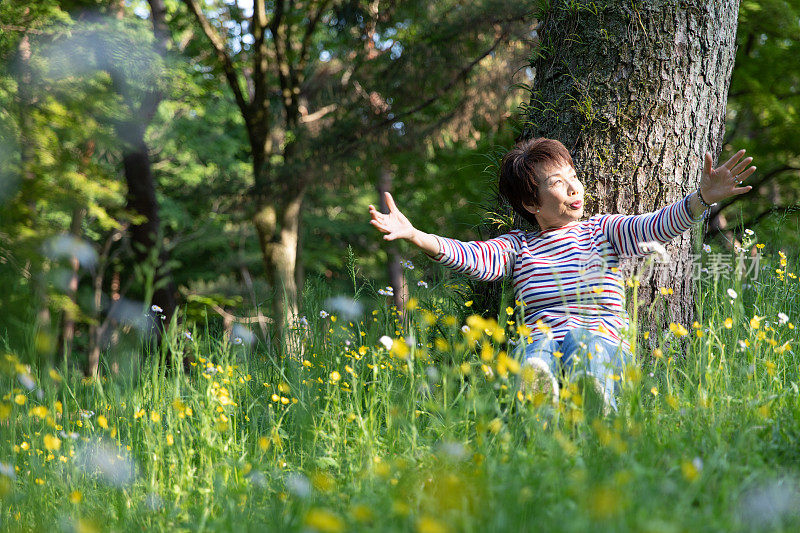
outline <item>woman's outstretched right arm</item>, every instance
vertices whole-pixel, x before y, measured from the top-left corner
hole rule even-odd
[[[434,260],[447,267],[479,280],[490,281],[496,280],[510,273],[514,263],[519,243],[518,236],[510,234],[486,241],[463,242],[422,232],[416,229],[397,208],[388,191],[385,198],[390,213],[383,215],[370,204],[371,224],[384,234],[384,240],[405,239],[420,248]]]

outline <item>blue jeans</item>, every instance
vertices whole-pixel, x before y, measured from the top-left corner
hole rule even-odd
[[[624,365],[630,359],[630,355],[619,345],[604,339],[596,333],[583,328],[574,328],[560,341],[543,339],[524,346],[524,360],[531,358],[540,358],[546,363],[557,378],[563,376],[570,377],[578,373],[584,372],[597,378],[603,386],[606,399],[613,409],[617,408],[615,395],[619,388],[619,379],[613,379],[614,375],[620,376]],[[553,352],[561,352],[561,357],[555,357]]]

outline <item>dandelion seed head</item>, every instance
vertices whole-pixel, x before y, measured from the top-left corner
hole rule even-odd
[[[800,508],[800,486],[796,480],[786,477],[776,479],[761,481],[742,493],[739,508],[740,517],[744,523],[750,525],[749,529],[753,531],[764,531],[778,529],[782,529],[786,522],[798,517]]]
[[[287,490],[296,497],[303,499],[311,495],[312,486],[308,478],[301,473],[295,473],[293,472],[288,475],[285,482]]]
[[[12,480],[16,480],[16,474],[13,466],[0,462],[0,474]]]
[[[327,299],[324,304],[327,308],[331,309],[331,311],[340,315],[347,320],[353,320],[359,317],[363,312],[363,305],[359,302],[349,297],[342,295],[341,295]]]
[[[82,267],[87,268],[92,268],[96,265],[98,256],[91,244],[72,235],[65,234],[50,238],[45,243],[43,247],[43,251],[45,255],[54,260],[76,258]]]
[[[232,326],[231,334],[234,339],[234,343],[237,338],[241,340],[238,344],[245,344],[249,346],[255,343],[256,337],[254,333],[249,329],[241,324],[237,323]]]
[[[97,477],[110,485],[117,487],[123,487],[133,482],[135,471],[135,464],[125,449],[103,442],[89,442],[78,449],[75,460],[75,464],[84,474]]]
[[[144,504],[147,509],[151,511],[160,511],[163,507],[164,503],[161,497],[157,493],[151,492],[147,494],[144,500]]]
[[[34,380],[30,374],[24,373],[19,373],[17,378],[21,385],[29,391],[33,390],[35,388],[36,384]]]
[[[456,461],[462,461],[467,459],[469,455],[468,451],[461,442],[448,441],[444,442],[439,442],[438,449],[439,454]]]

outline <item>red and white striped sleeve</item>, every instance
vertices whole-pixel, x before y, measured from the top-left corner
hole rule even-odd
[[[692,217],[689,207],[689,195],[654,212],[640,215],[626,215],[616,214],[600,216],[600,226],[604,235],[612,245],[619,256],[643,256],[652,251],[642,247],[642,243],[655,241],[661,244],[665,244],[680,235],[691,227],[696,220]]]
[[[434,236],[439,243],[440,253],[433,260],[457,272],[463,273],[474,279],[484,281],[494,281],[508,275],[512,272],[522,241],[521,237],[522,231],[516,230],[502,236],[484,241],[478,241],[464,242],[444,237]]]

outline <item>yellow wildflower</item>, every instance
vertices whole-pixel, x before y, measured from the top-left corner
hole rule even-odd
[[[50,434],[45,435],[43,440],[45,448],[50,451],[54,451],[60,449],[61,444],[61,440],[57,437]]]
[[[678,336],[684,336],[688,334],[688,331],[683,325],[674,323],[670,323],[669,328],[670,332]]]
[[[29,414],[31,416],[36,416],[41,419],[45,418],[48,413],[48,409],[44,406],[39,405],[34,407],[30,409]]]
[[[345,523],[338,515],[326,509],[316,508],[312,508],[307,513],[304,521],[306,526],[311,529],[324,533],[339,533],[345,530]]]

